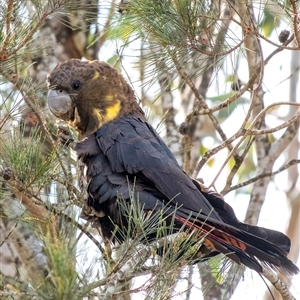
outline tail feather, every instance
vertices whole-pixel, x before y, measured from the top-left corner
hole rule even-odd
[[[232,208],[226,203],[221,195],[215,192],[208,190],[200,181],[193,180],[194,184],[210,203],[214,209],[220,216],[223,222],[214,219],[191,211],[181,207],[179,214],[183,221],[189,226],[207,234],[207,238],[214,244],[219,252],[226,254],[223,250],[225,248],[233,252],[238,256],[241,263],[261,273],[263,265],[284,273],[291,274],[298,274],[299,270],[287,257],[290,250],[291,243],[289,238],[281,232],[261,227],[245,224],[238,221]],[[223,248],[221,249],[220,244]]]
[[[250,225],[243,223],[240,222],[234,225],[239,229],[247,232],[255,236],[257,236],[264,240],[266,240],[276,245],[283,250],[286,255],[289,253],[291,244],[290,239],[284,234],[280,232],[262,227]]]
[[[284,247],[278,246],[270,241],[241,229],[209,218],[205,219],[201,215],[194,218],[190,216],[188,217],[184,212],[179,210],[175,213],[177,214],[176,219],[187,226],[193,229],[198,230],[211,242],[216,250],[226,255],[238,263],[241,263],[254,270],[261,273],[263,270],[263,266],[277,270],[283,273],[291,275],[299,273],[299,269],[286,257],[287,253]],[[249,227],[251,231],[255,232],[254,228]],[[245,229],[248,227],[241,226]]]

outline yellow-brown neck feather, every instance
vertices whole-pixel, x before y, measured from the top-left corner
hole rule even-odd
[[[97,108],[93,108],[93,113],[99,121],[99,127],[108,122],[113,120],[118,117],[121,110],[121,104],[120,100],[115,100],[117,101],[113,101],[111,105],[107,106],[104,110],[101,110]]]

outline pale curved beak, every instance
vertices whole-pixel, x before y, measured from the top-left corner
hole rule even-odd
[[[65,115],[72,109],[72,100],[67,92],[60,90],[49,90],[48,94],[47,95],[47,100],[49,108],[54,115],[59,118],[63,117]]]

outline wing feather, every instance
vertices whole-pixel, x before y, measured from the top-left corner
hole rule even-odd
[[[188,209],[198,212],[201,208],[201,213],[207,216],[209,215],[215,219],[221,220],[221,218],[208,201],[197,188],[193,182],[181,169],[173,155],[151,126],[144,120],[138,117],[132,115],[128,115],[119,118],[109,123],[97,130],[96,134],[98,143],[100,148],[107,157],[111,165],[113,172],[122,173],[128,173],[143,179],[148,183],[157,188],[163,194],[167,203],[171,200],[179,206],[183,205]]]

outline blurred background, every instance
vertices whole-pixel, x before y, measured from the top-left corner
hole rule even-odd
[[[182,0],[54,0],[44,1],[0,0],[0,276],[0,294],[3,299],[202,299],[281,299],[281,295],[271,287],[256,273],[218,257],[204,263],[188,266],[158,264],[151,259],[137,264],[127,273],[116,281],[102,241],[97,231],[79,217],[83,202],[83,197],[77,183],[76,158],[72,150],[58,147],[56,135],[56,121],[49,112],[45,101],[47,92],[46,77],[59,62],[72,58],[106,61],[119,70],[135,91],[137,99],[150,121],[170,148],[187,174],[202,181],[207,187],[220,193],[233,208],[241,221],[281,231],[288,235],[292,242],[289,258],[299,266],[300,228],[299,151],[299,52],[300,46],[298,1],[284,1]],[[293,278],[279,275],[297,299],[300,295],[300,275]],[[126,250],[114,259],[114,265],[125,266],[137,253]],[[117,285],[114,295],[108,293],[111,282]]]

